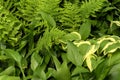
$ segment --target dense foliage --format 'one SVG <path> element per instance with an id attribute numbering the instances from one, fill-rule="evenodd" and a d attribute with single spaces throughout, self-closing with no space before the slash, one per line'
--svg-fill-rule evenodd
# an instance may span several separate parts
<path id="1" fill-rule="evenodd" d="M 120 49 L 120 32 L 119 34 L 120 26 L 120 0 L 0 0 L 0 65 L 0 80 L 107 80 L 120 80 Z"/>

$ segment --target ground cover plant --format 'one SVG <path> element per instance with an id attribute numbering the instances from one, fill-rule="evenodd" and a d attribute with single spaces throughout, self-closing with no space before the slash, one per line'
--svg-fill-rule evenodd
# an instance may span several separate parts
<path id="1" fill-rule="evenodd" d="M 120 26 L 120 5 L 119 7 L 120 1 L 118 0 L 0 0 L 0 80 L 119 80 L 120 70 L 120 32 L 119 34 Z"/>

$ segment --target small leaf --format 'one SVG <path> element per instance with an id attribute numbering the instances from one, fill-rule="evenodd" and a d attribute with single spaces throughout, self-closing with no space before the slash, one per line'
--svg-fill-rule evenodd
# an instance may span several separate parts
<path id="1" fill-rule="evenodd" d="M 21 63 L 21 65 L 23 69 L 27 68 L 27 64 L 28 66 L 27 61 L 25 58 L 22 58 Z"/>
<path id="2" fill-rule="evenodd" d="M 55 64 L 56 69 L 59 70 L 61 64 L 60 63 L 56 57 L 54 56 L 52 56 Z"/>

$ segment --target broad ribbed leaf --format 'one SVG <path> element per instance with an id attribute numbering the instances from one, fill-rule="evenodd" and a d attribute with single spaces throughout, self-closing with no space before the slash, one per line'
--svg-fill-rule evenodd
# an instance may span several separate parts
<path id="1" fill-rule="evenodd" d="M 85 61 L 86 59 L 86 63 L 90 71 L 92 71 L 93 70 L 91 58 L 94 58 L 95 60 L 95 55 L 96 57 L 95 53 L 99 47 L 98 45 L 91 45 L 87 53 L 85 54 L 84 59 Z"/>
<path id="2" fill-rule="evenodd" d="M 106 77 L 113 66 L 120 63 L 120 50 L 118 50 L 112 54 L 110 54 L 109 58 L 106 58 L 102 63 L 98 65 L 95 71 L 95 73 L 97 80 L 104 80 L 105 76 Z"/>
<path id="3" fill-rule="evenodd" d="M 75 46 L 72 42 L 68 42 L 67 45 L 67 56 L 70 61 L 75 65 L 77 66 L 81 66 L 83 62 L 83 59 L 82 56 L 83 58 L 82 54 L 80 54 L 78 49 L 77 46 Z"/>
<path id="4" fill-rule="evenodd" d="M 104 51 L 105 54 L 109 53 L 113 53 L 118 49 L 120 48 L 120 42 L 117 42 L 116 40 L 116 42 L 108 46 Z"/>

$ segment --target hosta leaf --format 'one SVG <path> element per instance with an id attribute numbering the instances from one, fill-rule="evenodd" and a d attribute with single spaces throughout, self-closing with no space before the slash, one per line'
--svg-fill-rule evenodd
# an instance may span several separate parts
<path id="1" fill-rule="evenodd" d="M 84 41 L 87 37 L 89 37 L 91 30 L 91 23 L 88 21 L 85 22 L 85 24 L 84 22 L 80 28 L 79 32 L 81 36 L 81 37 Z"/>
<path id="2" fill-rule="evenodd" d="M 65 43 L 68 41 L 79 40 L 81 40 L 81 35 L 79 33 L 75 32 L 71 32 L 71 33 L 65 35 L 59 40 Z"/>
<path id="3" fill-rule="evenodd" d="M 104 61 L 100 63 L 97 67 L 94 72 L 95 72 L 96 80 L 104 80 L 104 79 L 107 75 L 110 69 L 110 67 L 108 67 L 108 62 L 109 61 L 105 60 Z"/>
<path id="4" fill-rule="evenodd" d="M 75 44 L 75 46 L 76 44 L 79 49 L 80 54 L 85 55 L 86 53 L 89 49 L 91 45 L 92 44 L 88 41 L 81 41 L 77 43 L 73 43 Z"/>
<path id="5" fill-rule="evenodd" d="M 77 46 L 75 46 L 72 42 L 68 42 L 67 45 L 67 56 L 69 60 L 70 61 L 74 64 L 78 66 L 81 66 L 83 62 L 83 59 L 82 56 L 83 58 L 82 54 L 80 54 L 78 49 Z"/>
<path id="6" fill-rule="evenodd" d="M 115 64 L 118 64 L 120 62 L 120 54 L 119 53 L 120 52 L 120 49 L 117 50 L 114 53 L 108 55 L 109 57 L 108 61 L 109 61 L 109 67 L 110 65 L 115 65 Z M 110 55 L 110 56 L 109 55 Z"/>
<path id="7" fill-rule="evenodd" d="M 106 55 L 105 50 L 107 48 L 111 45 L 115 43 L 113 42 L 109 42 L 104 46 L 105 47 L 101 50 L 104 51 L 104 55 Z"/>
<path id="8" fill-rule="evenodd" d="M 105 37 L 99 38 L 97 43 L 100 44 L 99 51 L 98 49 L 99 53 L 100 53 L 104 51 L 109 45 L 116 41 L 116 39 L 117 38 L 113 37 L 108 36 L 108 38 L 106 35 Z"/>
<path id="9" fill-rule="evenodd" d="M 20 80 L 20 77 L 11 76 L 3 75 L 1 77 L 0 75 L 0 80 Z"/>
<path id="10" fill-rule="evenodd" d="M 120 80 L 120 76 L 119 78 L 120 72 L 120 64 L 115 64 L 117 65 L 113 66 L 109 73 L 109 75 L 110 75 L 108 79 L 111 80 Z"/>
<path id="11" fill-rule="evenodd" d="M 110 26 L 111 28 L 114 22 L 117 26 L 120 26 L 120 21 L 112 21 L 111 24 L 112 25 Z"/>
<path id="12" fill-rule="evenodd" d="M 118 49 L 120 48 L 120 42 L 117 42 L 116 40 L 116 42 L 108 46 L 104 51 L 105 54 L 109 53 L 113 53 Z"/>
<path id="13" fill-rule="evenodd" d="M 96 55 L 94 54 L 97 50 L 99 47 L 98 45 L 92 45 L 89 49 L 85 56 L 84 55 L 84 60 L 86 60 L 86 63 L 90 71 L 94 70 L 93 69 L 91 61 L 91 58 L 95 58 Z"/>
<path id="14" fill-rule="evenodd" d="M 120 63 L 120 53 L 119 55 L 120 50 L 118 50 L 113 53 L 115 54 L 111 54 L 111 56 L 110 57 L 105 59 L 102 63 L 99 64 L 95 70 L 95 74 L 97 78 L 97 80 L 102 80 L 106 77 L 113 66 Z"/>
<path id="15" fill-rule="evenodd" d="M 104 61 L 105 60 L 101 57 L 97 57 L 94 59 L 95 58 L 91 58 L 91 62 L 93 63 L 91 63 L 93 70 L 96 69 L 96 68 L 100 63 Z"/>

